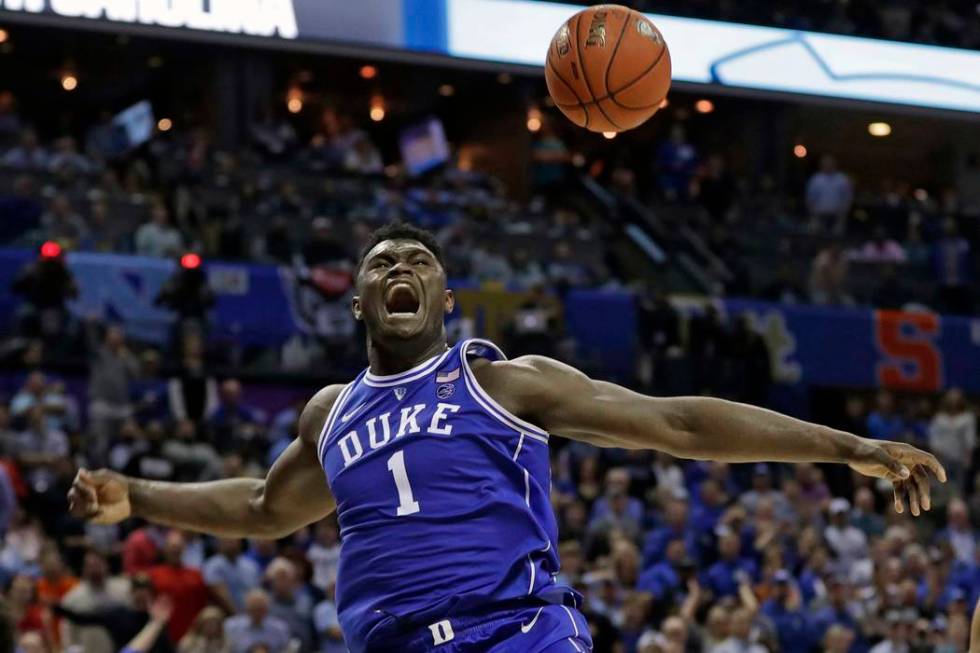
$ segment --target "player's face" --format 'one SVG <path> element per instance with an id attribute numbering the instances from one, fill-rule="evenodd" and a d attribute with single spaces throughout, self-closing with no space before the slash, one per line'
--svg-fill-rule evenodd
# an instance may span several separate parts
<path id="1" fill-rule="evenodd" d="M 409 339 L 428 334 L 435 337 L 442 333 L 444 314 L 451 312 L 454 302 L 452 291 L 446 289 L 445 271 L 431 252 L 419 242 L 412 240 L 388 240 L 380 243 L 372 249 L 364 259 L 357 281 L 358 294 L 353 300 L 353 311 L 356 318 L 365 322 L 369 335 L 373 338 Z"/>

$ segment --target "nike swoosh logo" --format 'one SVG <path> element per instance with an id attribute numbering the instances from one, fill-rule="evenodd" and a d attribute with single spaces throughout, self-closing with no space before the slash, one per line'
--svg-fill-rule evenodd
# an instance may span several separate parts
<path id="1" fill-rule="evenodd" d="M 522 624 L 521 629 L 522 633 L 527 634 L 534 626 L 540 615 L 543 608 L 539 608 L 533 619 L 527 624 Z"/>
<path id="2" fill-rule="evenodd" d="M 346 423 L 356 415 L 360 410 L 364 408 L 365 404 L 362 404 L 341 416 L 341 422 Z"/>

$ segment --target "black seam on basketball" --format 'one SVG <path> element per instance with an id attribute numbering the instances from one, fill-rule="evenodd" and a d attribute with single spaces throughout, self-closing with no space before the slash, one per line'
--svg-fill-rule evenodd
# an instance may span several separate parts
<path id="1" fill-rule="evenodd" d="M 623 27 L 614 47 L 614 49 L 607 63 L 604 78 L 604 84 L 607 95 L 611 95 L 609 88 L 609 76 L 619 47 L 627 30 L 632 12 L 628 10 L 626 19 L 624 22 Z"/>
<path id="2" fill-rule="evenodd" d="M 564 84 L 572 93 L 578 101 L 577 103 L 561 103 L 555 102 L 555 106 L 562 108 L 581 107 L 585 113 L 585 123 L 582 127 L 587 127 L 589 120 L 589 114 L 586 105 L 587 103 L 583 102 L 573 87 L 561 74 L 550 57 L 546 57 L 546 61 L 547 65 L 556 78 Z"/>
<path id="3" fill-rule="evenodd" d="M 595 104 L 599 111 L 614 128 L 621 131 L 622 129 L 607 115 L 605 111 L 596 99 L 588 78 L 587 72 L 582 62 L 583 60 L 581 48 L 581 40 L 579 37 L 579 27 L 581 19 L 581 13 L 576 16 L 575 38 L 576 44 L 576 51 L 579 65 L 582 71 L 582 78 L 585 82 L 587 88 L 591 97 L 590 103 Z"/>
<path id="4" fill-rule="evenodd" d="M 616 99 L 614 94 L 608 99 L 612 100 L 618 107 L 628 110 L 644 110 L 659 106 L 666 98 L 669 92 L 669 90 L 659 100 L 649 105 L 633 106 L 627 105 L 620 102 Z"/>
<path id="5" fill-rule="evenodd" d="M 665 45 L 656 60 L 635 78 L 620 88 L 600 98 L 596 98 L 588 102 L 580 104 L 593 104 L 610 98 L 626 90 L 638 82 L 655 68 L 660 61 L 667 50 Z M 563 103 L 556 103 L 556 106 L 570 106 Z M 625 106 L 616 101 L 621 106 Z"/>

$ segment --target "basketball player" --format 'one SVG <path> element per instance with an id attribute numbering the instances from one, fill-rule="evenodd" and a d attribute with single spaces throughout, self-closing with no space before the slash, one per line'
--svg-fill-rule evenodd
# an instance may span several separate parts
<path id="1" fill-rule="evenodd" d="M 233 479 L 201 484 L 171 484 L 130 478 L 108 471 L 80 471 L 69 495 L 73 512 L 104 524 L 134 516 L 172 527 L 228 537 L 281 538 L 336 511 L 343 537 L 337 584 L 338 611 L 346 642 L 353 653 L 437 651 L 487 653 L 587 652 L 592 647 L 576 592 L 558 584 L 557 526 L 550 502 L 549 432 L 598 446 L 662 450 L 680 458 L 728 461 L 838 462 L 893 483 L 896 511 L 903 512 L 906 497 L 913 515 L 930 508 L 928 471 L 943 481 L 946 473 L 934 457 L 905 444 L 869 440 L 746 405 L 710 398 L 649 398 L 608 382 L 595 381 L 561 362 L 533 355 L 509 361 L 490 341 L 468 340 L 448 348 L 443 316 L 454 308 L 439 246 L 430 233 L 400 223 L 377 230 L 358 263 L 353 315 L 367 327 L 369 367 L 348 385 L 326 386 L 311 399 L 299 418 L 298 436 L 262 479 Z"/>

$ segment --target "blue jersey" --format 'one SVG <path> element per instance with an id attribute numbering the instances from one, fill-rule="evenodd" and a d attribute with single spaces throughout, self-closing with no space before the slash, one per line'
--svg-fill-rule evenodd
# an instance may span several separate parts
<path id="1" fill-rule="evenodd" d="M 340 624 L 352 653 L 363 652 L 405 624 L 478 611 L 481 607 L 531 597 L 550 603 L 577 603 L 575 592 L 558 584 L 557 526 L 550 503 L 549 433 L 507 412 L 479 386 L 468 361 L 476 357 L 501 360 L 504 354 L 489 341 L 467 340 L 410 370 L 391 376 L 377 376 L 366 370 L 342 391 L 328 416 L 317 447 L 336 504 L 342 539 L 336 593 Z"/>

